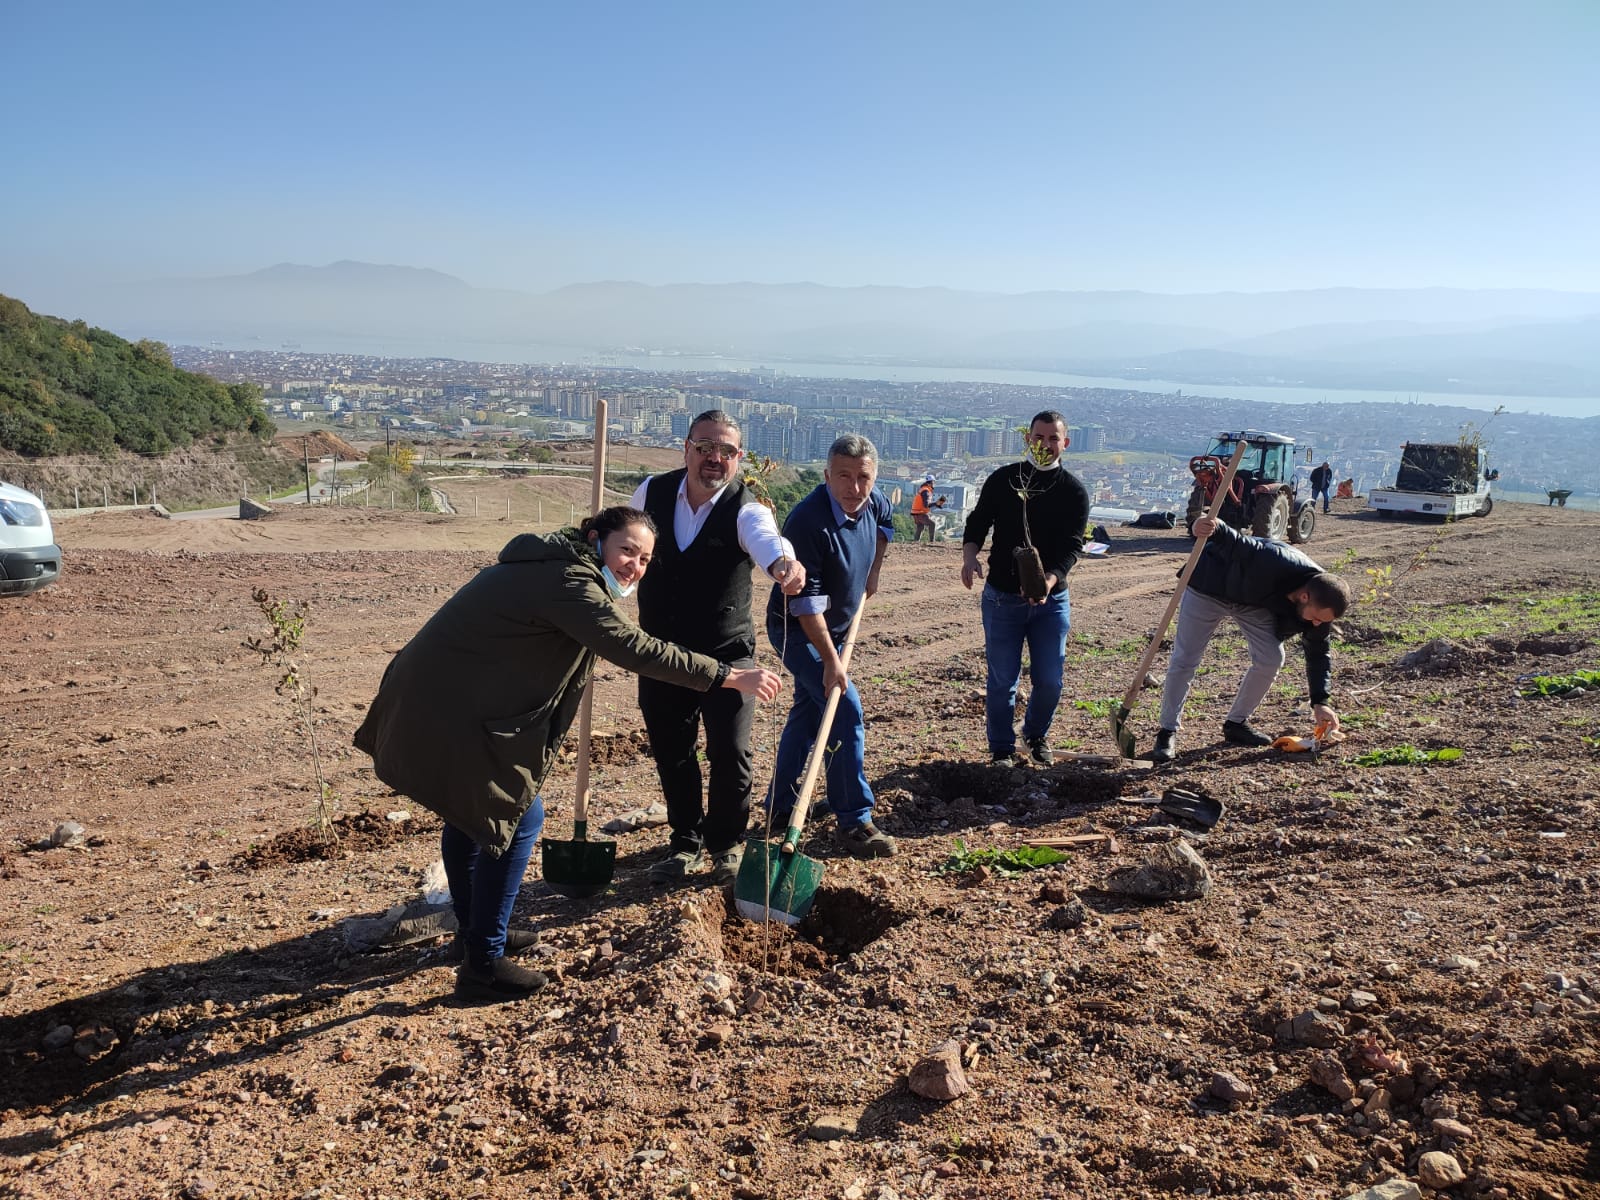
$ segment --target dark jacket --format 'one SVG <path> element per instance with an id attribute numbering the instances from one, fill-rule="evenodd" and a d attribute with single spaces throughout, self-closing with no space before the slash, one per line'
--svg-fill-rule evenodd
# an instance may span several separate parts
<path id="1" fill-rule="evenodd" d="M 686 473 L 683 468 L 654 478 L 648 484 L 644 507 L 658 529 L 654 558 L 638 589 L 639 624 L 645 631 L 732 664 L 755 654 L 755 638 L 751 610 L 752 595 L 751 560 L 739 542 L 737 521 L 742 505 L 758 502 L 741 481 L 727 484 L 726 494 L 718 498 L 700 531 L 687 548 L 680 551 L 673 532 L 678 492 Z"/>
<path id="2" fill-rule="evenodd" d="M 1067 574 L 1080 556 L 1089 519 L 1090 502 L 1082 482 L 1063 466 L 1043 471 L 1024 461 L 1003 466 L 989 475 L 964 526 L 963 542 L 982 547 L 992 528 L 993 534 L 987 583 L 1001 593 L 1020 594 L 1021 586 L 1012 550 L 1024 544 L 1024 503 L 1018 491 L 1027 491 L 1026 512 L 1031 544 L 1038 550 L 1044 571 L 1058 577 L 1053 595 L 1067 589 Z"/>
<path id="3" fill-rule="evenodd" d="M 1330 465 L 1322 465 L 1313 469 L 1310 474 L 1310 483 L 1313 490 L 1318 491 L 1328 490 L 1332 482 L 1333 472 Z"/>
<path id="4" fill-rule="evenodd" d="M 1308 556 L 1282 543 L 1245 535 L 1219 522 L 1208 540 L 1189 582 L 1190 589 L 1215 599 L 1270 611 L 1280 642 L 1301 635 L 1306 654 L 1307 676 L 1312 703 L 1325 703 L 1330 699 L 1331 663 L 1329 648 L 1331 625 L 1316 626 L 1302 620 L 1288 596 L 1324 570 Z"/>
<path id="5" fill-rule="evenodd" d="M 704 691 L 718 678 L 718 662 L 646 635 L 611 603 L 596 556 L 577 536 L 521 534 L 506 545 L 496 565 L 486 568 L 454 594 L 392 660 L 353 744 L 372 756 L 378 778 L 463 831 L 494 856 L 501 854 L 538 791 L 574 718 L 597 654 L 631 671 Z"/>

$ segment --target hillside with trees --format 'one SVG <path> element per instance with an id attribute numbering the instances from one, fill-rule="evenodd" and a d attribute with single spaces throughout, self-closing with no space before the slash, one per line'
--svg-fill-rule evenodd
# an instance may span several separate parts
<path id="1" fill-rule="evenodd" d="M 260 387 L 247 381 L 228 384 L 176 368 L 165 345 L 148 339 L 133 343 L 85 323 L 32 313 L 21 301 L 0 294 L 0 448 L 31 457 L 70 454 L 111 455 L 121 449 L 142 455 L 163 454 L 213 435 L 248 434 L 265 440 L 274 429 L 262 404 Z"/>

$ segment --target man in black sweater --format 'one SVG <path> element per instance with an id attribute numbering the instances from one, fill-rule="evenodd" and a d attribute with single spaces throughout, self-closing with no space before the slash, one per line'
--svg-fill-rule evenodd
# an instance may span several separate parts
<path id="1" fill-rule="evenodd" d="M 1018 766 L 1014 714 L 1024 641 L 1029 648 L 1031 689 L 1022 731 L 1032 762 L 1043 767 L 1054 762 L 1046 741 L 1060 697 L 1071 610 L 1066 577 L 1082 550 L 1089 512 L 1088 495 L 1080 480 L 1061 465 L 1061 455 L 1069 443 L 1065 417 L 1051 409 L 1035 415 L 1026 434 L 1027 457 L 995 471 L 985 481 L 964 529 L 961 581 L 968 589 L 985 574 L 979 558 L 986 537 L 993 533 L 987 581 L 981 597 L 987 666 L 986 731 L 992 761 Z"/>
<path id="2" fill-rule="evenodd" d="M 638 589 L 640 627 L 654 636 L 678 643 L 735 667 L 754 666 L 755 638 L 751 614 L 752 561 L 787 595 L 797 595 L 806 582 L 806 571 L 779 532 L 772 512 L 738 479 L 743 450 L 735 418 L 718 409 L 695 417 L 684 444 L 685 467 L 644 481 L 635 492 L 631 503 L 651 516 L 658 530 L 654 558 Z M 650 880 L 663 884 L 680 884 L 710 856 L 713 883 L 730 884 L 736 878 L 749 816 L 753 771 L 751 740 L 754 699 L 726 689 L 700 692 L 640 676 L 638 698 L 666 803 L 671 834 L 669 854 L 650 868 Z M 709 777 L 704 794 L 696 741 L 703 724 Z"/>
<path id="3" fill-rule="evenodd" d="M 1224 740 L 1236 745 L 1263 746 L 1272 740 L 1248 721 L 1267 693 L 1285 659 L 1283 643 L 1297 634 L 1303 638 L 1309 687 L 1317 729 L 1337 732 L 1340 720 L 1330 704 L 1331 667 L 1329 640 L 1333 621 L 1344 614 L 1350 598 L 1346 585 L 1299 551 L 1281 543 L 1245 535 L 1207 516 L 1195 521 L 1194 533 L 1207 541 L 1179 607 L 1170 660 L 1163 687 L 1160 724 L 1149 760 L 1165 763 L 1174 759 L 1182 709 L 1204 650 L 1224 619 L 1232 619 L 1244 633 L 1252 660 L 1223 725 Z"/>

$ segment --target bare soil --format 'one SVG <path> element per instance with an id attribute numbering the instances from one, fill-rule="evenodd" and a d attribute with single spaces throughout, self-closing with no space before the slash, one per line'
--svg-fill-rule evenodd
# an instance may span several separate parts
<path id="1" fill-rule="evenodd" d="M 827 867 L 814 915 L 796 930 L 743 920 L 708 883 L 663 894 L 643 874 L 667 842 L 662 828 L 621 835 L 615 887 L 590 901 L 556 897 L 530 871 L 515 922 L 539 930 L 551 987 L 517 1006 L 459 1007 L 440 943 L 363 956 L 347 950 L 340 923 L 408 901 L 437 849 L 438 821 L 380 785 L 349 742 L 391 653 L 517 529 L 503 520 L 366 510 L 281 511 L 262 521 L 169 522 L 147 514 L 87 515 L 59 525 L 67 569 L 59 584 L 0 608 L 0 869 L 10 902 L 0 926 L 0 1194 L 21 1197 L 879 1197 L 1338 1197 L 1391 1177 L 1419 1178 L 1424 1152 L 1447 1150 L 1464 1174 L 1451 1196 L 1559 1199 L 1600 1195 L 1600 703 L 1595 692 L 1528 699 L 1529 676 L 1600 667 L 1600 515 L 1502 503 L 1489 518 L 1446 526 L 1379 521 L 1345 501 L 1307 547 L 1362 592 L 1336 657 L 1336 698 L 1351 740 L 1313 757 L 1222 745 L 1219 726 L 1244 660 L 1237 638 L 1213 646 L 1171 768 L 1003 770 L 986 764 L 978 596 L 959 587 L 957 546 L 895 548 L 854 665 L 869 713 L 868 768 L 900 856 L 868 865 L 835 855 L 825 817 L 806 846 Z M 1114 753 L 1104 702 L 1123 693 L 1189 544 L 1181 532 L 1118 531 L 1111 555 L 1075 569 L 1068 688 L 1052 738 L 1059 748 Z M 310 752 L 294 714 L 243 639 L 264 633 L 250 590 L 311 602 L 302 668 L 315 687 L 320 745 L 347 829 L 337 856 L 318 855 Z M 1122 802 L 1177 784 L 1206 790 L 1228 806 L 1212 833 L 1189 836 L 1215 878 L 1203 901 L 1143 904 L 1106 890 L 1107 877 L 1179 834 L 1149 808 Z M 600 671 L 592 825 L 651 802 L 657 789 L 627 675 Z M 1091 830 L 1115 833 L 1117 846 L 1023 874 L 946 870 L 959 838 L 972 851 Z M 958 1041 L 971 1091 L 947 1102 L 908 1089 L 911 1066 L 947 1038 Z M 1258 720 L 1273 731 L 1309 732 L 1297 646 Z M 1453 765 L 1360 767 L 1357 755 L 1400 745 L 1464 751 Z M 571 756 L 546 787 L 551 837 L 570 837 Z M 780 702 L 758 719 L 755 752 L 764 784 L 786 708 Z M 82 845 L 41 848 L 66 820 L 85 827 Z M 1155 692 L 1135 712 L 1142 747 L 1153 733 Z"/>

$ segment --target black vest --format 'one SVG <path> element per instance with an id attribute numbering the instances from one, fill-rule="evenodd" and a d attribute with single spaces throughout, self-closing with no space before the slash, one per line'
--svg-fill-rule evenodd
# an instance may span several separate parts
<path id="1" fill-rule="evenodd" d="M 737 516 L 743 504 L 757 502 L 740 481 L 727 484 L 727 494 L 717 500 L 703 527 L 685 550 L 679 550 L 674 531 L 675 505 L 686 471 L 681 469 L 653 478 L 647 486 L 644 507 L 658 528 L 655 554 L 637 590 L 641 628 L 652 635 L 727 662 L 755 655 L 755 638 L 751 615 L 751 560 L 738 543 Z"/>

